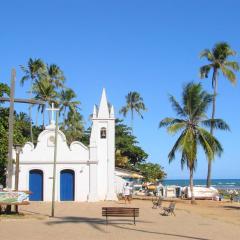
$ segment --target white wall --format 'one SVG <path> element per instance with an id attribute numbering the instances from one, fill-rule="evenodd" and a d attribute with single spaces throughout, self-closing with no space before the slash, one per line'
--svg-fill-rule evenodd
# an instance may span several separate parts
<path id="1" fill-rule="evenodd" d="M 115 178 L 114 174 L 115 168 L 115 120 L 113 107 L 109 110 L 105 91 L 104 89 L 102 96 L 98 113 L 97 112 L 96 107 L 94 107 L 93 122 L 89 148 L 79 142 L 74 142 L 68 147 L 65 135 L 58 129 L 57 144 L 56 184 L 56 200 L 60 201 L 60 170 L 69 169 L 75 171 L 75 201 L 83 201 L 112 200 L 116 200 L 115 185 Z M 29 190 L 29 171 L 35 169 L 43 170 L 44 182 L 44 201 L 51 201 L 52 195 L 52 184 L 54 153 L 54 144 L 55 128 L 54 121 L 51 121 L 51 123 L 44 131 L 40 133 L 36 147 L 30 142 L 26 143 L 20 156 L 19 190 Z M 107 129 L 107 138 L 103 139 L 100 138 L 100 131 L 103 126 Z M 15 152 L 13 150 L 13 156 L 15 156 Z"/>
<path id="2" fill-rule="evenodd" d="M 88 196 L 89 192 L 89 165 L 85 164 L 57 164 L 56 169 L 56 184 L 55 189 L 56 189 L 55 193 L 56 193 L 55 197 L 56 201 L 60 201 L 60 172 L 66 169 L 73 170 L 75 174 L 75 201 L 87 201 Z M 22 164 L 20 167 L 19 180 L 20 178 L 19 185 L 19 190 L 29 190 L 29 171 L 36 169 L 43 171 L 43 186 L 44 184 L 43 192 L 43 201 L 52 201 L 52 184 L 53 168 L 53 164 Z"/>

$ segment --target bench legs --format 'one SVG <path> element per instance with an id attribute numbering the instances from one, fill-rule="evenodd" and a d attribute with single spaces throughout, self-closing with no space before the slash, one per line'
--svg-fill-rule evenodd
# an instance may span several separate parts
<path id="1" fill-rule="evenodd" d="M 133 220 L 134 225 L 136 225 L 136 217 L 134 213 Z M 108 217 L 106 215 L 106 225 L 108 225 Z"/>
<path id="2" fill-rule="evenodd" d="M 5 212 L 8 214 L 10 214 L 12 209 L 12 206 L 11 205 L 7 205 L 6 208 Z"/>

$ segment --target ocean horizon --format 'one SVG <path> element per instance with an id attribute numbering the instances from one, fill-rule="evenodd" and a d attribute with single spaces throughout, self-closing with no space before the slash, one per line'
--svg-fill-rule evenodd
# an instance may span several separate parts
<path id="1" fill-rule="evenodd" d="M 233 189 L 240 189 L 240 179 L 232 179 L 228 178 L 230 179 L 212 179 L 211 181 L 212 185 L 211 186 L 216 188 L 219 189 L 224 189 L 228 190 Z M 163 185 L 173 185 L 184 186 L 188 186 L 189 184 L 189 179 L 166 179 L 162 181 Z M 201 186 L 205 187 L 206 185 L 206 179 L 194 179 L 194 186 Z"/>

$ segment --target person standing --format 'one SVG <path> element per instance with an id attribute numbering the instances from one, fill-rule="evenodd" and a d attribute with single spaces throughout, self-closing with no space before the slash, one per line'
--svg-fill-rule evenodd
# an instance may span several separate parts
<path id="1" fill-rule="evenodd" d="M 131 192 L 132 188 L 130 187 L 128 181 L 125 186 L 123 188 L 123 193 L 125 201 L 125 205 L 127 202 L 127 200 L 130 204 L 131 202 Z"/>

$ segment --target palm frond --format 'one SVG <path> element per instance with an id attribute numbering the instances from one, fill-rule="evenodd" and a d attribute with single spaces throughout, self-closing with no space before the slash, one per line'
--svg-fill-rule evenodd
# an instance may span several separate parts
<path id="1" fill-rule="evenodd" d="M 167 127 L 177 123 L 182 123 L 184 122 L 185 124 L 185 120 L 180 119 L 172 118 L 167 117 L 160 121 L 159 126 L 159 128 L 163 127 Z"/>
<path id="2" fill-rule="evenodd" d="M 207 61 L 211 61 L 210 62 L 214 60 L 214 58 L 211 51 L 209 49 L 205 49 L 201 52 L 200 53 L 200 58 L 206 58 L 209 60 Z"/>
<path id="3" fill-rule="evenodd" d="M 211 144 L 213 141 L 208 141 L 212 138 L 208 135 L 206 135 L 206 132 L 200 131 L 199 130 L 199 135 L 198 140 L 204 151 L 206 156 L 207 156 L 208 160 L 213 160 L 214 156 L 214 154 Z"/>
<path id="4" fill-rule="evenodd" d="M 213 129 L 218 129 L 223 130 L 230 131 L 230 129 L 227 123 L 221 119 L 207 119 L 209 120 L 205 120 L 201 121 L 201 123 L 202 125 L 210 128 L 211 127 L 215 128 Z"/>
<path id="5" fill-rule="evenodd" d="M 220 60 L 222 62 L 226 60 L 229 56 L 235 56 L 236 54 L 236 52 L 232 49 L 231 49 L 230 45 L 226 42 L 220 42 L 216 44 L 215 44 L 214 48 L 212 50 L 213 56 L 214 54 L 215 59 Z"/>
<path id="6" fill-rule="evenodd" d="M 205 65 L 200 68 L 200 78 L 204 79 L 202 78 L 208 78 L 209 73 L 212 67 L 212 64 L 207 64 L 209 65 Z"/>
<path id="7" fill-rule="evenodd" d="M 191 120 L 193 117 L 193 115 L 198 106 L 201 104 L 203 96 L 205 95 L 205 91 L 202 90 L 202 87 L 200 83 L 196 84 L 195 84 L 192 82 L 191 82 L 184 86 L 183 94 L 183 98 L 184 110 Z"/>
<path id="8" fill-rule="evenodd" d="M 26 75 L 22 77 L 20 81 L 20 85 L 23 86 L 26 81 L 29 80 L 29 76 L 27 75 Z"/>
<path id="9" fill-rule="evenodd" d="M 175 158 L 175 155 L 178 150 L 181 149 L 182 145 L 182 142 L 185 136 L 187 131 L 185 129 L 175 143 L 173 147 L 169 153 L 168 155 L 169 163 L 173 161 L 172 160 L 176 159 Z"/>
<path id="10" fill-rule="evenodd" d="M 209 132 L 202 128 L 198 127 L 199 138 L 198 138 L 200 143 L 203 148 L 206 155 L 210 161 L 213 160 L 215 155 L 221 156 L 223 149 L 219 141 Z"/>
<path id="11" fill-rule="evenodd" d="M 207 110 L 211 103 L 212 103 L 213 99 L 214 96 L 212 94 L 208 94 L 208 93 L 204 91 L 204 92 L 201 93 L 201 100 L 200 100 L 198 105 L 194 108 L 196 109 L 194 110 L 192 115 L 193 119 L 200 120 L 200 119 L 205 117 L 206 116 L 205 114 Z"/>
<path id="12" fill-rule="evenodd" d="M 229 80 L 230 80 L 230 81 L 234 86 L 236 83 L 236 76 L 234 72 L 228 68 L 224 66 L 221 66 L 221 70 L 222 70 L 224 76 Z"/>
<path id="13" fill-rule="evenodd" d="M 167 129 L 168 133 L 173 134 L 175 134 L 179 132 L 179 131 L 184 129 L 185 127 L 186 129 L 186 125 L 187 125 L 185 121 L 177 123 L 170 125 Z"/>
<path id="14" fill-rule="evenodd" d="M 224 65 L 229 67 L 233 69 L 235 71 L 239 71 L 240 70 L 240 66 L 238 62 L 234 61 L 228 61 L 224 63 Z"/>
<path id="15" fill-rule="evenodd" d="M 122 113 L 125 118 L 127 114 L 129 110 L 130 109 L 126 106 L 125 106 L 121 108 L 119 112 L 121 115 Z"/>
<path id="16" fill-rule="evenodd" d="M 183 108 L 181 106 L 174 97 L 175 96 L 170 95 L 169 98 L 169 100 L 172 106 L 172 108 L 176 111 L 177 115 L 184 117 L 188 116 L 187 115 Z"/>

